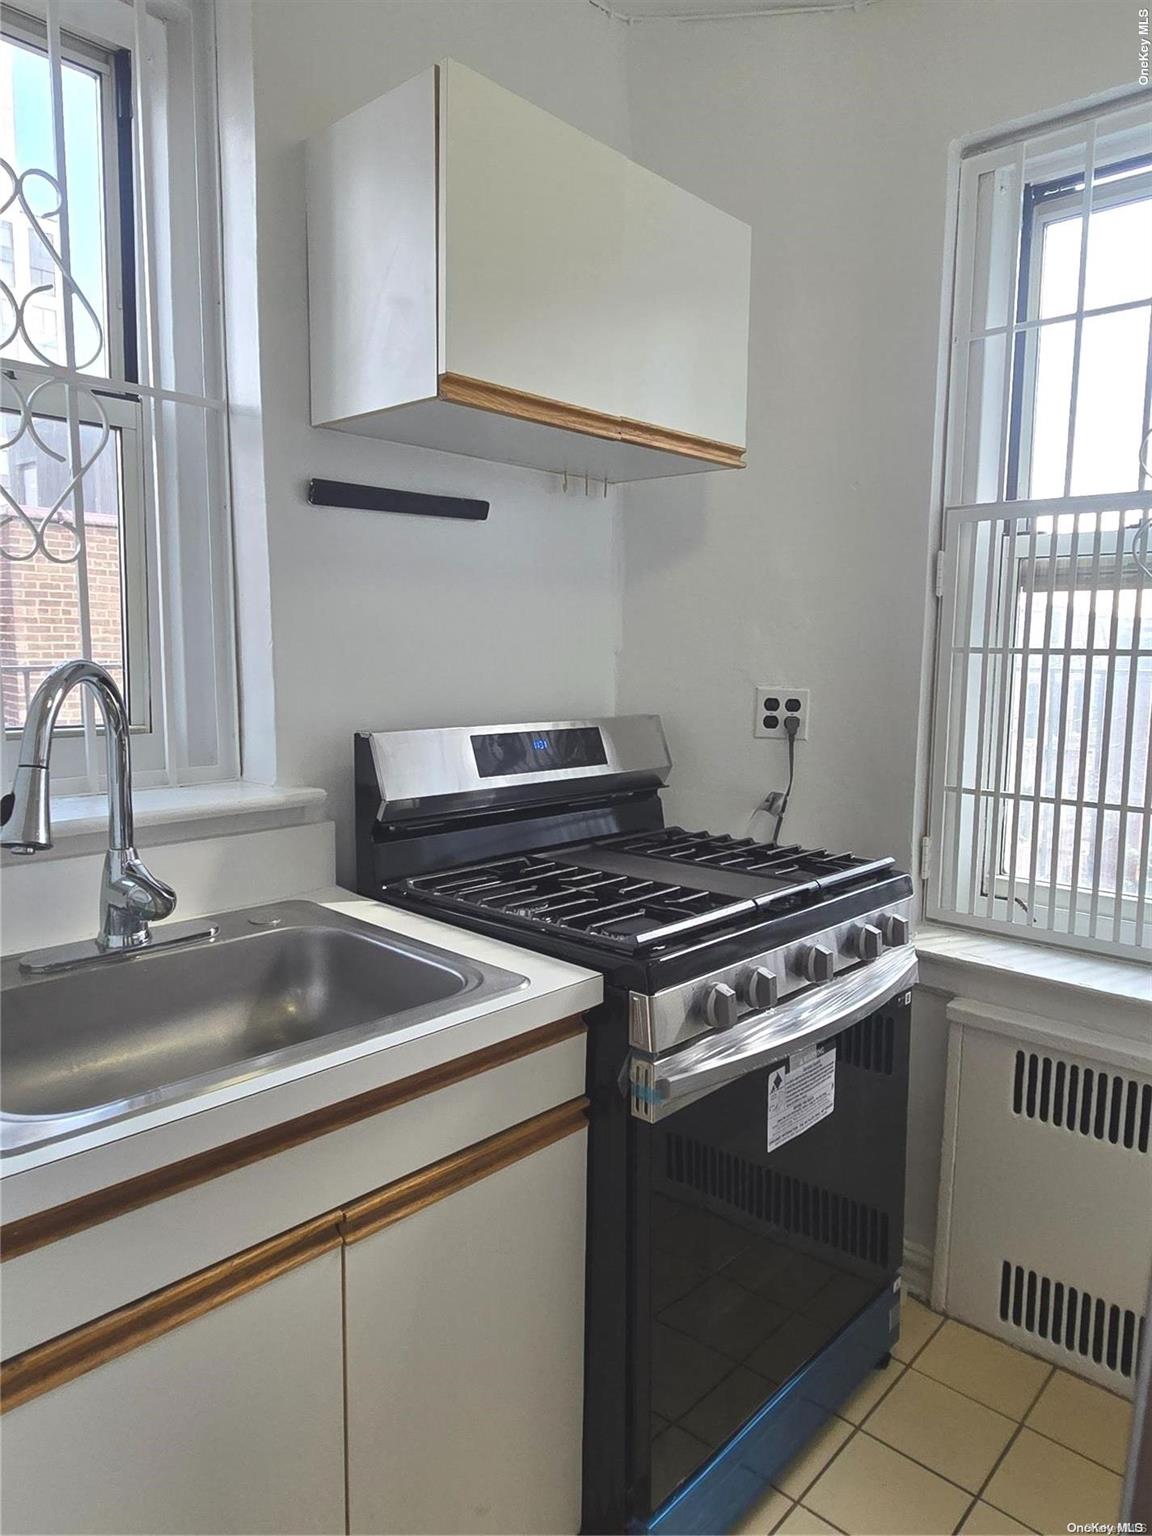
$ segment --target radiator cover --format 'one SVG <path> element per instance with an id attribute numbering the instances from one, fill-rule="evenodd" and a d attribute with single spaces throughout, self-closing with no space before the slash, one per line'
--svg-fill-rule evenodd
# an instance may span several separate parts
<path id="1" fill-rule="evenodd" d="M 1127 1396 L 1132 1396 L 1152 1259 L 1152 1048 L 1142 1042 L 1076 1028 L 964 999 L 955 999 L 948 1009 L 950 1028 L 948 1103 L 933 1297 L 946 1313 Z"/>

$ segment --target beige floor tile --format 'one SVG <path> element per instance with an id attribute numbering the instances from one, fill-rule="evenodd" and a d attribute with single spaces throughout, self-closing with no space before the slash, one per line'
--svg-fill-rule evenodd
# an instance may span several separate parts
<path id="1" fill-rule="evenodd" d="M 1029 1536 L 1031 1529 L 982 1501 L 978 1500 L 960 1528 L 960 1536 L 1015 1536 L 1019 1533 Z"/>
<path id="2" fill-rule="evenodd" d="M 777 1528 L 777 1536 L 781 1533 L 785 1536 L 825 1536 L 825 1533 L 836 1533 L 838 1528 L 830 1524 L 803 1506 L 798 1504 L 792 1510 L 782 1523 Z"/>
<path id="3" fill-rule="evenodd" d="M 840 1418 L 831 1418 L 773 1481 L 776 1487 L 796 1501 L 800 1498 L 852 1432 L 852 1426 Z"/>
<path id="4" fill-rule="evenodd" d="M 775 1489 L 769 1489 L 759 1501 L 751 1508 L 738 1525 L 734 1527 L 733 1536 L 767 1536 L 776 1530 L 782 1517 L 790 1510 L 792 1501 Z"/>
<path id="5" fill-rule="evenodd" d="M 1017 1422 L 922 1374 L 912 1366 L 867 1419 L 868 1433 L 973 1492 L 978 1492 L 1017 1429 Z"/>
<path id="6" fill-rule="evenodd" d="M 1125 1467 L 1132 1415 L 1131 1404 L 1104 1389 L 1057 1369 L 1027 1417 L 1026 1423 L 1038 1432 L 1121 1474 Z"/>
<path id="7" fill-rule="evenodd" d="M 837 1409 L 840 1416 L 854 1424 L 860 1425 L 877 1404 L 899 1379 L 905 1368 L 894 1360 L 885 1368 L 873 1370 L 852 1396 Z"/>
<path id="8" fill-rule="evenodd" d="M 998 1411 L 1018 1420 L 1024 1416 L 1051 1370 L 1050 1366 L 1002 1342 L 950 1319 L 934 1336 L 916 1360 L 917 1370 Z"/>
<path id="9" fill-rule="evenodd" d="M 1120 1477 L 1060 1445 L 1024 1428 L 1005 1456 L 984 1491 L 989 1502 L 1044 1534 L 1064 1532 L 1070 1523 L 1113 1522 L 1118 1516 L 1122 1486 Z"/>
<path id="10" fill-rule="evenodd" d="M 944 1320 L 912 1297 L 904 1296 L 901 1307 L 901 1336 L 892 1351 L 895 1358 L 905 1363 L 910 1362 L 939 1328 Z"/>
<path id="11" fill-rule="evenodd" d="M 939 1536 L 953 1532 L 968 1507 L 971 1496 L 860 1430 L 836 1457 L 805 1496 L 805 1505 L 835 1525 L 858 1536 Z"/>

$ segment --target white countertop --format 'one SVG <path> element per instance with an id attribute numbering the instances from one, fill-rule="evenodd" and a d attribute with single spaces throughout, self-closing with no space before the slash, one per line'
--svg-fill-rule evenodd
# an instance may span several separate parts
<path id="1" fill-rule="evenodd" d="M 526 984 L 515 992 L 448 1010 L 442 1016 L 335 1049 L 321 1050 L 314 1058 L 250 1076 L 184 1103 L 169 1104 L 113 1124 L 100 1125 L 63 1141 L 7 1156 L 0 1163 L 4 1221 L 15 1220 L 446 1062 L 595 1006 L 602 998 L 603 980 L 600 974 L 357 895 L 335 886 L 291 898 L 313 901 L 367 923 L 525 976 Z"/>

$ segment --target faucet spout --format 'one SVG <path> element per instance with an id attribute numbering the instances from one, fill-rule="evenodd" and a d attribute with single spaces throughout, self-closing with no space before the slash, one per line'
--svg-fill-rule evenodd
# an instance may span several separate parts
<path id="1" fill-rule="evenodd" d="M 140 949 L 153 943 L 149 924 L 170 915 L 176 905 L 175 891 L 149 871 L 134 849 L 129 722 L 122 697 L 108 670 L 83 658 L 59 665 L 44 679 L 29 704 L 12 792 L 0 801 L 0 845 L 17 854 L 32 854 L 52 847 L 49 793 L 49 764 L 53 734 L 62 704 L 74 688 L 83 684 L 91 689 L 99 703 L 105 727 L 109 810 L 108 847 L 101 892 L 101 928 L 94 945 L 102 953 Z"/>
<path id="2" fill-rule="evenodd" d="M 130 736 L 127 715 L 120 691 L 110 673 L 97 663 L 81 658 L 60 664 L 43 680 L 30 702 L 23 731 L 11 802 L 4 796 L 2 845 L 17 852 L 33 852 L 52 847 L 48 791 L 51 744 L 60 709 L 74 688 L 83 684 L 93 692 L 100 706 L 105 726 L 109 812 L 109 847 L 124 849 L 131 848 L 134 834 L 131 798 Z"/>

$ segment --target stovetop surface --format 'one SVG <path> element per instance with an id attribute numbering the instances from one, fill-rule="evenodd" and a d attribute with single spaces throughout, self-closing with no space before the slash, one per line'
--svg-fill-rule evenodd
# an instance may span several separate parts
<path id="1" fill-rule="evenodd" d="M 578 941 L 622 955 L 640 955 L 686 944 L 713 930 L 763 926 L 766 919 L 811 911 L 813 928 L 821 926 L 823 907 L 837 896 L 883 884 L 894 875 L 892 859 L 871 860 L 797 846 L 773 847 L 749 839 L 688 832 L 679 827 L 664 827 L 503 857 L 407 879 L 400 889 L 419 905 L 485 917 L 487 926 L 505 922 L 513 928 Z"/>

